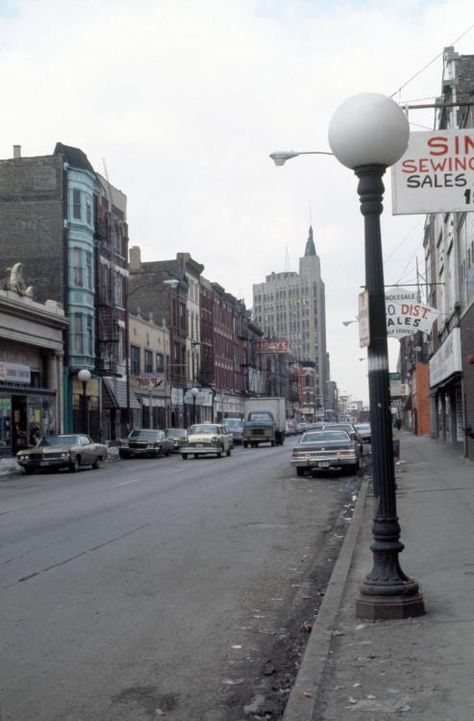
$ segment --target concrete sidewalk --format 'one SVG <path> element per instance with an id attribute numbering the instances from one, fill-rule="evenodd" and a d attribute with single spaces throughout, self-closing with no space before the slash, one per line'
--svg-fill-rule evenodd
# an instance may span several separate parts
<path id="1" fill-rule="evenodd" d="M 372 555 L 370 551 L 373 502 L 370 484 L 364 484 L 356 512 L 311 635 L 299 673 L 285 712 L 284 721 L 382 721 L 398 718 L 413 719 L 417 721 L 474 721 L 473 667 L 474 663 L 474 465 L 463 461 L 462 455 L 443 446 L 428 438 L 401 433 L 401 464 L 397 471 L 398 514 L 402 531 L 401 539 L 406 547 L 400 557 L 402 569 L 421 584 L 427 615 L 417 619 L 379 622 L 366 622 L 355 618 L 354 609 L 360 583 L 371 568 Z"/>

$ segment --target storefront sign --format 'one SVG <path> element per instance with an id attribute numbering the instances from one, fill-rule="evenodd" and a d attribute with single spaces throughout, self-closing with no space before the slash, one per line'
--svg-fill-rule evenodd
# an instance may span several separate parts
<path id="1" fill-rule="evenodd" d="M 212 407 L 212 391 L 209 389 L 199 389 L 198 393 L 195 397 L 195 403 L 197 406 Z M 193 404 L 193 399 L 194 397 L 190 390 L 187 390 L 184 396 L 184 400 L 186 404 Z"/>
<path id="2" fill-rule="evenodd" d="M 418 291 L 395 287 L 387 289 L 385 294 L 386 308 L 387 335 L 393 337 L 400 337 L 409 336 L 418 331 L 422 331 L 427 334 L 431 333 L 433 324 L 438 316 L 438 311 L 425 304 L 418 301 Z"/>
<path id="3" fill-rule="evenodd" d="M 392 166 L 392 214 L 417 214 L 459 211 L 474 211 L 474 129 L 465 130 L 441 130 L 411 133 L 407 150 L 398 163 Z"/>
<path id="4" fill-rule="evenodd" d="M 460 328 L 455 328 L 429 362 L 430 388 L 434 387 L 455 373 L 462 371 L 461 339 L 460 334 Z"/>
<path id="5" fill-rule="evenodd" d="M 19 383 L 29 385 L 31 382 L 31 372 L 30 367 L 25 365 L 5 362 L 0 362 L 0 381 L 11 383 Z"/>
<path id="6" fill-rule="evenodd" d="M 401 373 L 389 373 L 390 393 L 392 397 L 400 395 L 401 377 Z"/>
<path id="7" fill-rule="evenodd" d="M 174 406 L 182 406 L 183 404 L 183 389 L 179 388 L 171 388 L 171 405 Z"/>
<path id="8" fill-rule="evenodd" d="M 142 397 L 141 399 L 143 406 L 148 407 L 150 406 L 155 407 L 165 407 L 165 399 L 163 398 L 149 397 Z"/>
<path id="9" fill-rule="evenodd" d="M 256 341 L 256 353 L 288 353 L 288 340 L 264 340 L 262 341 Z"/>
<path id="10" fill-rule="evenodd" d="M 161 385 L 164 383 L 164 373 L 155 372 L 157 373 L 141 373 L 138 380 L 140 386 L 151 386 L 153 387 Z"/>

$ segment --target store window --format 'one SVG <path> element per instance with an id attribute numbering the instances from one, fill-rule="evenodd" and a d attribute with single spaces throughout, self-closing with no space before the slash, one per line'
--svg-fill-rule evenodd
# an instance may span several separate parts
<path id="1" fill-rule="evenodd" d="M 11 398 L 0 398 L 0 455 L 4 455 L 9 454 L 12 445 L 11 430 L 11 417 L 12 415 Z"/>
<path id="2" fill-rule="evenodd" d="M 37 397 L 33 397 L 28 400 L 28 409 L 27 413 L 28 427 L 28 445 L 32 446 L 36 445 L 38 436 L 41 438 L 45 436 L 50 435 L 56 432 L 54 412 L 54 406 L 52 400 Z"/>

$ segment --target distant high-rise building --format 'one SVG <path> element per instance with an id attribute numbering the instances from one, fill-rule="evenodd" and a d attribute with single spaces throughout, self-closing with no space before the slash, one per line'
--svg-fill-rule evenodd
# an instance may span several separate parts
<path id="1" fill-rule="evenodd" d="M 287 339 L 295 361 L 314 364 L 316 375 L 315 402 L 317 408 L 326 408 L 328 398 L 329 362 L 326 347 L 325 287 L 321 277 L 320 259 L 316 252 L 312 228 L 310 225 L 304 256 L 299 259 L 299 272 L 273 272 L 265 278 L 265 282 L 253 285 L 253 305 L 255 322 L 263 329 L 266 338 Z"/>

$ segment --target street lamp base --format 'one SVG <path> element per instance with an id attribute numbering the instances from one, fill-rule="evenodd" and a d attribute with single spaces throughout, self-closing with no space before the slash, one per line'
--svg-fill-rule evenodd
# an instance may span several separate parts
<path id="1" fill-rule="evenodd" d="M 404 590 L 403 594 L 397 595 L 373 594 L 373 590 L 363 584 L 360 588 L 360 595 L 356 602 L 355 614 L 357 618 L 377 621 L 378 620 L 394 620 L 417 617 L 425 614 L 425 610 L 423 596 L 419 592 L 417 583 L 413 580 Z"/>

